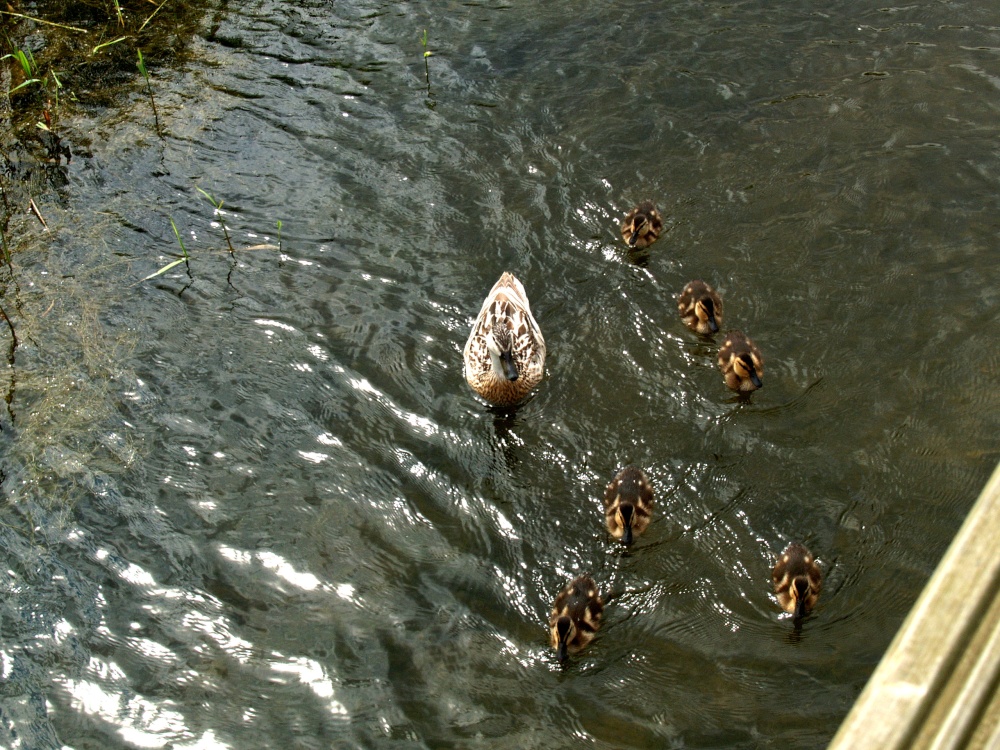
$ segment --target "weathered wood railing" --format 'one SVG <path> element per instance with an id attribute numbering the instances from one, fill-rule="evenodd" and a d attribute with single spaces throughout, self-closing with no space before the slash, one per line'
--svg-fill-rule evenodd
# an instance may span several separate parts
<path id="1" fill-rule="evenodd" d="M 1000 470 L 998 466 L 865 688 L 830 745 L 828 750 L 955 750 L 959 748 L 1000 750 Z"/>

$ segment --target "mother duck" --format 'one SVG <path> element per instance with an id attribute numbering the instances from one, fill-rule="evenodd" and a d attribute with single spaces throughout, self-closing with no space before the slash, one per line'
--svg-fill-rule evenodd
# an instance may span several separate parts
<path id="1" fill-rule="evenodd" d="M 543 378 L 546 347 L 541 331 L 531 312 L 525 289 L 519 280 L 509 272 L 504 272 L 486 297 L 464 349 L 464 370 L 466 379 L 472 389 L 491 404 L 504 407 L 516 405 L 523 400 Z"/>

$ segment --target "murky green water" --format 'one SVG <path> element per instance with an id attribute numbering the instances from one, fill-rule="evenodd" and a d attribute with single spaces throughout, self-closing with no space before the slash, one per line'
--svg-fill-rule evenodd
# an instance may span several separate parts
<path id="1" fill-rule="evenodd" d="M 51 232 L 26 214 L 13 228 L 24 243 L 3 303 L 20 327 L 3 430 L 0 744 L 12 747 L 259 748 L 819 748 L 832 736 L 998 460 L 1000 37 L 992 7 L 983 0 L 873 9 L 866 4 L 654 3 L 340 3 L 260 1 L 211 9 L 189 65 L 152 73 L 165 137 L 160 139 L 141 91 L 123 111 L 83 110 L 66 131 L 75 153 L 63 182 L 36 195 Z M 523 280 L 549 347 L 547 380 L 515 415 L 495 415 L 470 393 L 461 374 L 461 348 L 484 295 L 504 269 Z M 747 330 L 765 353 L 765 388 L 742 403 L 724 389 L 712 342 L 688 333 L 676 314 L 675 296 L 690 278 L 710 280 L 726 298 L 726 325 Z M 585 570 L 616 595 L 595 644 L 562 672 L 547 645 L 544 622 L 552 599 L 569 576 Z M 659 489 L 655 523 L 627 555 L 604 532 L 599 497 L 615 470 L 628 461 L 644 466 Z M 789 539 L 805 540 L 828 574 L 818 610 L 796 639 L 768 589 L 771 558 Z M 631 263 L 615 231 L 619 217 L 645 197 L 657 201 L 669 228 L 641 265 Z M 191 254 L 190 264 L 140 284 L 177 251 L 171 217 Z M 419 36 L 428 28 L 430 94 Z M 218 220 L 224 220 L 238 252 L 229 254 Z M 197 187 L 225 202 L 219 217 Z"/>

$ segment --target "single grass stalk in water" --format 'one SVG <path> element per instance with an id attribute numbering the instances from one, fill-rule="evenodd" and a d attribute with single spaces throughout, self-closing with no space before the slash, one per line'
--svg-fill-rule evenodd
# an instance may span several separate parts
<path id="1" fill-rule="evenodd" d="M 100 49 L 111 46 L 127 39 L 129 37 L 123 36 L 107 42 L 101 43 L 94 47 L 92 51 L 95 55 Z"/>
<path id="2" fill-rule="evenodd" d="M 201 188 L 196 186 L 196 189 L 204 195 L 212 204 L 214 206 L 219 217 L 220 223 L 231 255 L 236 254 L 229 235 L 222 212 L 223 201 L 216 201 L 213 196 Z"/>
<path id="3" fill-rule="evenodd" d="M 188 267 L 188 272 L 190 275 L 189 256 L 181 236 L 172 217 L 169 220 L 176 238 L 182 251 L 182 257 L 175 260 L 167 264 L 148 276 L 144 277 L 141 281 L 146 281 L 159 276 L 182 263 L 185 263 Z"/>
<path id="4" fill-rule="evenodd" d="M 425 64 L 425 77 L 428 95 L 430 95 L 429 64 L 427 59 L 434 53 L 427 49 L 428 33 L 426 28 L 423 33 L 423 36 L 421 41 L 424 48 L 423 56 Z"/>
<path id="5" fill-rule="evenodd" d="M 43 216 L 37 206 L 32 197 L 29 201 L 29 207 L 41 224 L 45 230 L 49 230 L 47 224 Z"/>
<path id="6" fill-rule="evenodd" d="M 151 83 L 141 50 L 137 48 L 138 58 L 137 67 L 145 79 L 153 113 L 157 132 L 162 137 L 157 109 L 151 88 Z"/>
<path id="7" fill-rule="evenodd" d="M 116 11 L 118 20 L 120 25 L 124 28 L 124 21 L 120 4 L 118 0 L 114 0 L 114 4 Z"/>
<path id="8" fill-rule="evenodd" d="M 182 251 L 184 261 L 188 260 L 189 256 L 185 246 L 183 240 L 180 235 L 175 223 L 172 218 L 169 219 L 174 233 L 177 239 Z"/>
<path id="9" fill-rule="evenodd" d="M 277 231 L 277 241 L 279 253 L 281 250 L 281 236 L 282 222 L 279 218 L 276 223 Z"/>
<path id="10" fill-rule="evenodd" d="M 55 85 L 54 94 L 55 102 L 55 106 L 59 107 L 59 93 L 63 86 L 55 70 L 50 69 L 48 75 L 51 78 Z"/>
<path id="11" fill-rule="evenodd" d="M 150 22 L 169 1 L 170 0 L 162 0 L 155 10 L 143 23 L 139 28 L 137 32 L 142 32 L 145 28 Z"/>
<path id="12" fill-rule="evenodd" d="M 53 22 L 11 11 L 0 10 L 0 15 L 6 15 L 20 18 L 38 23 L 77 32 L 88 33 L 89 29 L 70 26 Z"/>

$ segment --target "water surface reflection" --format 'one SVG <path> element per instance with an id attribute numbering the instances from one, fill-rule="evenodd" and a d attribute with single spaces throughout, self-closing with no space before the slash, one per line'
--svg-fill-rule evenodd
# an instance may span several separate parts
<path id="1" fill-rule="evenodd" d="M 32 330 L 19 354 L 18 424 L 4 451 L 8 515 L 0 530 L 5 563 L 3 745 L 31 747 L 495 747 L 625 747 L 816 748 L 830 739 L 996 462 L 997 270 L 992 251 L 997 198 L 992 17 L 983 5 L 873 9 L 850 3 L 824 8 L 646 4 L 626 7 L 259 3 L 218 9 L 189 66 L 160 77 L 165 140 L 153 138 L 144 108 L 98 118 L 75 134 L 90 152 L 68 166 L 63 208 L 47 206 L 54 229 L 45 251 L 19 254 L 21 301 Z M 476 401 L 461 378 L 461 348 L 486 289 L 508 268 L 523 280 L 549 347 L 547 379 L 526 406 L 501 414 Z M 691 278 L 704 278 L 725 297 L 727 324 L 747 331 L 765 352 L 766 386 L 747 400 L 727 392 L 714 359 L 717 343 L 689 332 L 677 316 L 675 297 Z M 545 642 L 548 606 L 568 577 L 587 570 L 612 597 L 600 636 L 563 671 Z M 796 636 L 768 590 L 773 555 L 795 538 L 816 551 L 827 577 L 819 608 Z M 612 543 L 603 527 L 600 495 L 624 463 L 643 465 L 658 489 L 655 521 L 631 551 Z M 656 199 L 667 228 L 640 265 L 618 238 L 619 218 L 641 199 Z M 173 218 L 192 255 L 190 265 L 138 285 L 174 252 Z M 430 95 L 418 39 L 429 28 Z M 200 187 L 225 202 L 220 215 L 195 190 Z M 238 252 L 227 252 L 218 221 L 225 221 Z"/>

